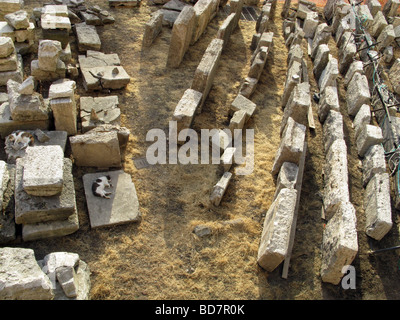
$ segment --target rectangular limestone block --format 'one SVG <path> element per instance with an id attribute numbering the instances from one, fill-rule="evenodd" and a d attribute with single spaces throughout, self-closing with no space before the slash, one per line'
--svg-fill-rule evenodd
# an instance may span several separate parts
<path id="1" fill-rule="evenodd" d="M 288 118 L 291 117 L 295 122 L 305 125 L 303 126 L 308 126 L 308 119 L 307 115 L 311 104 L 310 91 L 310 86 L 308 82 L 302 82 L 304 83 L 297 84 L 293 90 L 286 106 L 284 110 L 284 114 L 282 119 L 280 133 L 282 135 L 287 123 Z"/>
<path id="2" fill-rule="evenodd" d="M 388 24 L 384 15 L 381 11 L 378 11 L 374 17 L 373 21 L 369 28 L 370 35 L 376 39 L 377 39 L 382 31 Z"/>
<path id="3" fill-rule="evenodd" d="M 374 175 L 386 172 L 386 167 L 385 154 L 383 146 L 379 144 L 376 144 L 369 148 L 362 162 L 362 172 L 363 172 L 362 176 L 363 186 L 366 187 L 366 186 Z"/>
<path id="4" fill-rule="evenodd" d="M 369 104 L 371 95 L 369 89 L 368 80 L 366 76 L 359 73 L 355 73 L 352 79 L 349 83 L 346 93 L 346 97 L 348 114 L 354 116 L 356 115 L 360 108 L 364 104 Z"/>
<path id="5" fill-rule="evenodd" d="M 17 69 L 12 71 L 8 71 L 0 72 L 0 86 L 6 86 L 9 79 L 21 83 L 23 82 L 23 60 L 21 55 L 17 53 Z"/>
<path id="6" fill-rule="evenodd" d="M 121 170 L 114 171 L 101 172 L 85 174 L 83 177 L 83 181 L 91 228 L 123 224 L 133 222 L 137 222 L 141 220 L 141 216 L 140 207 L 136 191 L 135 185 L 132 180 L 131 175 Z M 92 190 L 92 185 L 98 177 L 110 176 L 111 184 L 110 188 L 105 188 L 106 192 L 110 192 L 109 199 L 95 196 Z"/>
<path id="7" fill-rule="evenodd" d="M 338 63 L 337 59 L 332 57 L 328 60 L 328 62 L 325 68 L 322 72 L 318 82 L 318 85 L 322 93 L 325 89 L 325 87 L 334 85 L 339 74 Z"/>
<path id="8" fill-rule="evenodd" d="M 389 24 L 382 30 L 378 38 L 377 39 L 378 45 L 377 43 L 376 50 L 379 51 L 383 51 L 384 49 L 392 44 L 396 36 L 394 30 L 393 25 L 391 24 Z"/>
<path id="9" fill-rule="evenodd" d="M 393 224 L 392 221 L 392 217 L 390 195 L 390 188 L 389 175 L 386 173 L 376 173 L 368 183 L 364 193 L 364 204 L 363 204 L 366 220 L 366 234 L 378 241 L 382 239 L 390 230 Z"/>
<path id="10" fill-rule="evenodd" d="M 87 91 L 107 89 L 122 89 L 127 86 L 130 81 L 130 77 L 122 66 L 100 66 L 98 67 L 90 68 L 86 68 L 81 70 L 83 78 L 83 85 Z"/>
<path id="11" fill-rule="evenodd" d="M 117 132 L 98 132 L 88 133 L 90 132 L 80 135 L 72 136 L 69 138 L 73 157 L 77 166 L 89 166 L 101 168 L 116 167 L 121 167 L 121 157 Z"/>
<path id="12" fill-rule="evenodd" d="M 382 7 L 379 1 L 377 0 L 370 0 L 366 2 L 368 3 L 367 4 L 371 14 L 374 18 L 376 14 L 377 14 L 377 12 L 382 10 Z"/>
<path id="13" fill-rule="evenodd" d="M 369 125 L 371 121 L 371 115 L 370 106 L 366 104 L 363 104 L 360 108 L 353 120 L 353 125 L 355 132 L 355 137 L 357 138 L 360 132 L 364 127 L 365 125 Z"/>
<path id="14" fill-rule="evenodd" d="M 322 45 L 318 46 L 317 52 L 314 61 L 313 73 L 315 77 L 316 81 L 318 81 L 329 60 L 330 49 L 329 48 L 327 44 L 320 44 Z"/>
<path id="15" fill-rule="evenodd" d="M 9 247 L 0 248 L 0 284 L 1 282 L 0 297 L 1 300 L 52 300 L 54 297 L 54 293 L 52 288 L 52 284 L 48 276 L 43 272 L 36 259 L 33 249 L 17 248 Z"/>
<path id="16" fill-rule="evenodd" d="M 219 65 L 220 57 L 222 52 L 223 46 L 223 40 L 219 39 L 213 39 L 207 48 L 195 72 L 192 82 L 191 89 L 201 92 L 203 95 L 202 102 L 198 112 L 201 112 L 202 106 L 207 97 L 212 86 L 215 75 Z"/>
<path id="17" fill-rule="evenodd" d="M 356 60 L 351 63 L 349 68 L 346 72 L 344 79 L 344 83 L 345 87 L 347 87 L 356 72 L 357 73 L 364 74 L 363 63 L 363 62 L 359 60 Z"/>
<path id="18" fill-rule="evenodd" d="M 182 61 L 185 54 L 189 47 L 191 41 L 196 18 L 194 10 L 192 6 L 185 6 L 181 12 L 173 25 L 170 43 L 168 54 L 167 63 L 167 67 L 177 68 Z"/>
<path id="19" fill-rule="evenodd" d="M 324 148 L 326 154 L 334 141 L 338 139 L 344 139 L 343 120 L 342 114 L 341 113 L 337 111 L 331 110 L 328 114 L 327 118 L 323 125 L 323 134 Z"/>
<path id="20" fill-rule="evenodd" d="M 87 24 L 83 22 L 84 23 L 79 23 L 74 25 L 74 29 L 77 37 L 78 47 L 79 52 L 84 52 L 88 50 L 95 50 L 99 51 L 101 47 L 101 41 L 96 29 L 96 27 L 92 25 L 87 25 Z"/>
<path id="21" fill-rule="evenodd" d="M 283 94 L 281 104 L 282 107 L 285 107 L 290 96 L 292 91 L 297 84 L 300 83 L 301 77 L 302 67 L 302 63 L 294 60 L 288 70 Z"/>
<path id="22" fill-rule="evenodd" d="M 79 230 L 79 223 L 78 214 L 75 208 L 74 214 L 73 212 L 68 218 L 64 220 L 50 221 L 38 223 L 30 224 L 24 224 L 22 227 L 22 235 L 23 241 L 33 241 L 41 239 L 53 238 L 58 237 L 62 237 L 73 233 Z"/>
<path id="23" fill-rule="evenodd" d="M 15 222 L 18 224 L 31 224 L 52 221 L 65 220 L 75 212 L 76 205 L 74 180 L 72 174 L 72 163 L 70 159 L 64 157 L 64 165 L 63 186 L 60 195 L 41 197 L 43 196 L 31 196 L 24 191 L 23 182 L 24 160 L 21 158 L 16 160 L 16 174 L 15 197 Z"/>
<path id="24" fill-rule="evenodd" d="M 360 132 L 356 139 L 356 145 L 359 157 L 364 157 L 366 153 L 370 147 L 376 144 L 379 144 L 383 142 L 383 137 L 381 128 L 377 126 L 368 124 L 363 127 Z"/>
<path id="25" fill-rule="evenodd" d="M 294 189 L 283 188 L 280 192 L 268 210 L 265 217 L 258 253 L 257 261 L 260 266 L 268 272 L 272 272 L 286 257 L 288 250 L 291 229 L 296 205 L 297 191 Z"/>
<path id="26" fill-rule="evenodd" d="M 286 127 L 284 130 L 279 148 L 276 153 L 274 163 L 271 172 L 274 176 L 278 174 L 282 164 L 285 162 L 290 162 L 298 164 L 303 150 L 305 138 L 306 128 L 304 125 L 297 123 L 289 116 Z"/>
<path id="27" fill-rule="evenodd" d="M 205 30 L 209 22 L 213 19 L 217 12 L 218 8 L 219 1 L 215 0 L 198 0 L 193 7 L 195 12 L 196 18 L 196 22 L 192 38 L 191 44 L 194 44 L 198 40 Z"/>
<path id="28" fill-rule="evenodd" d="M 249 99 L 252 95 L 255 92 L 258 81 L 258 79 L 246 77 L 243 82 L 238 93 L 245 97 Z"/>
<path id="29" fill-rule="evenodd" d="M 348 177 L 347 148 L 344 139 L 337 139 L 332 144 L 326 155 L 326 157 L 323 169 L 324 179 L 323 208 L 328 221 L 341 203 L 348 202 L 350 198 L 349 194 Z"/>
<path id="30" fill-rule="evenodd" d="M 32 147 L 28 146 L 24 158 L 23 181 L 24 191 L 33 196 L 52 196 L 61 193 L 63 185 L 64 165 L 64 153 L 62 148 L 56 144 L 52 146 L 36 146 Z"/>
<path id="31" fill-rule="evenodd" d="M 237 26 L 237 22 L 236 15 L 235 13 L 231 13 L 224 21 L 220 28 L 219 29 L 216 37 L 224 41 L 224 46 L 225 48 L 228 43 L 231 35 Z"/>
<path id="32" fill-rule="evenodd" d="M 0 72 L 13 71 L 17 70 L 18 66 L 18 61 L 16 52 L 13 53 L 7 57 L 3 58 L 0 58 Z"/>
<path id="33" fill-rule="evenodd" d="M 68 135 L 73 135 L 77 134 L 77 116 L 75 100 L 70 98 L 56 98 L 50 100 L 50 107 L 53 112 L 55 126 L 56 130 L 61 131 L 66 131 Z"/>
<path id="34" fill-rule="evenodd" d="M 234 137 L 235 131 L 235 129 L 238 130 L 244 129 L 243 128 L 246 122 L 247 116 L 247 115 L 246 111 L 241 109 L 242 110 L 239 110 L 235 111 L 231 119 L 230 118 L 229 129 L 231 130 L 232 134 L 233 138 Z"/>
<path id="35" fill-rule="evenodd" d="M 149 47 L 161 32 L 162 31 L 162 27 L 163 15 L 162 11 L 159 10 L 154 13 L 149 21 L 145 23 L 145 28 L 143 36 L 143 46 L 148 47 Z"/>
<path id="36" fill-rule="evenodd" d="M 250 67 L 247 77 L 250 78 L 259 79 L 264 69 L 266 62 L 268 54 L 268 47 L 260 47 L 259 51 L 258 52 L 255 56 L 253 61 Z"/>
<path id="37" fill-rule="evenodd" d="M 232 177 L 232 173 L 228 172 L 225 172 L 215 186 L 214 186 L 210 196 L 210 202 L 215 206 L 219 206 L 220 203 L 225 193 L 230 181 Z"/>
<path id="38" fill-rule="evenodd" d="M 339 99 L 336 85 L 334 86 L 326 86 L 324 92 L 321 93 L 320 99 L 318 107 L 318 113 L 319 121 L 323 124 L 327 116 L 331 110 L 340 112 Z"/>
<path id="39" fill-rule="evenodd" d="M 320 23 L 317 27 L 315 31 L 314 37 L 312 42 L 311 51 L 311 58 L 314 59 L 316 55 L 319 46 L 323 44 L 328 44 L 330 38 L 332 37 L 331 32 L 331 27 L 329 26 L 325 23 Z"/>
<path id="40" fill-rule="evenodd" d="M 177 121 L 177 130 L 178 134 L 183 129 L 190 128 L 195 115 L 197 109 L 200 105 L 202 98 L 202 93 L 191 89 L 187 89 L 178 103 L 173 114 L 172 120 Z"/>
<path id="41" fill-rule="evenodd" d="M 354 206 L 349 202 L 342 202 L 337 208 L 332 218 L 328 222 L 323 232 L 322 249 L 321 275 L 322 281 L 338 285 L 343 275 L 342 268 L 352 263 L 358 251 L 358 243 L 356 223 L 356 216 Z"/>

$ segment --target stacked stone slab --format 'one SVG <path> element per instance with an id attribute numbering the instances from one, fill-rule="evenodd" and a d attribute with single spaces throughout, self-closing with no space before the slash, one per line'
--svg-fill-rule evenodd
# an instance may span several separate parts
<path id="1" fill-rule="evenodd" d="M 40 40 L 38 50 L 38 59 L 31 62 L 31 73 L 37 80 L 42 81 L 54 81 L 65 77 L 66 71 L 66 67 L 64 62 L 60 58 L 62 50 L 61 42 L 56 40 Z"/>
<path id="2" fill-rule="evenodd" d="M 35 27 L 34 23 L 30 22 L 28 14 L 25 10 L 20 10 L 7 14 L 4 16 L 5 21 L 0 21 L 0 37 L 2 35 L 11 37 L 15 43 L 16 50 L 19 54 L 23 55 L 28 53 L 32 51 L 35 38 Z"/>
<path id="3" fill-rule="evenodd" d="M 64 236 L 73 233 L 79 229 L 79 224 L 76 206 L 74 183 L 72 175 L 72 163 L 70 159 L 64 157 L 64 153 L 61 147 L 57 145 L 51 146 L 36 146 L 27 148 L 25 156 L 16 160 L 15 209 L 15 222 L 22 225 L 22 237 L 24 241 L 30 241 L 44 238 Z"/>
<path id="4" fill-rule="evenodd" d="M 50 107 L 53 113 L 55 128 L 59 131 L 66 131 L 68 135 L 73 135 L 77 134 L 77 115 L 75 99 L 74 95 L 75 93 L 76 85 L 75 81 L 67 79 L 61 79 L 52 83 L 49 89 Z"/>
<path id="5" fill-rule="evenodd" d="M 21 55 L 17 54 L 13 40 L 9 37 L 0 37 L 0 86 L 5 86 L 8 80 L 12 80 L 21 83 L 23 80 L 23 63 Z"/>

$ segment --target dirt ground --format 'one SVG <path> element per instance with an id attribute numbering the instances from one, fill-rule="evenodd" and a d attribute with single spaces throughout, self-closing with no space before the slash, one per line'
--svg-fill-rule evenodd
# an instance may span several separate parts
<path id="1" fill-rule="evenodd" d="M 123 169 L 131 175 L 136 187 L 143 219 L 140 223 L 91 230 L 83 191 L 82 174 L 95 170 L 74 167 L 74 172 L 80 230 L 66 237 L 16 244 L 34 249 L 38 260 L 52 251 L 66 251 L 78 253 L 91 269 L 91 298 L 112 300 L 139 299 L 183 299 L 202 300 L 237 299 L 241 300 L 274 299 L 290 300 L 337 299 L 400 299 L 400 262 L 398 253 L 394 251 L 371 255 L 369 240 L 364 231 L 365 221 L 362 206 L 361 163 L 354 146 L 354 133 L 345 109 L 345 94 L 341 76 L 338 80 L 348 151 L 351 200 L 357 211 L 359 252 L 353 263 L 357 276 L 356 289 L 345 290 L 338 286 L 322 283 L 320 276 L 322 234 L 325 221 L 321 219 L 322 193 L 323 188 L 322 169 L 324 158 L 321 126 L 318 120 L 315 101 L 313 107 L 316 129 L 307 133 L 308 148 L 294 245 L 288 279 L 281 278 L 281 266 L 271 273 L 264 272 L 256 262 L 263 221 L 274 195 L 275 183 L 270 173 L 275 154 L 280 142 L 279 130 L 283 113 L 280 104 L 286 73 L 287 49 L 284 45 L 281 15 L 282 2 L 278 4 L 269 29 L 274 32 L 274 45 L 268 56 L 267 64 L 251 100 L 257 104 L 257 110 L 246 126 L 255 130 L 255 171 L 249 176 L 234 176 L 219 207 L 210 207 L 209 202 L 210 191 L 219 178 L 216 165 L 158 165 L 138 170 L 132 160 L 144 157 L 150 142 L 146 142 L 146 131 L 155 128 L 167 129 L 176 105 L 185 90 L 190 87 L 195 70 L 207 46 L 215 36 L 226 15 L 220 11 L 197 43 L 190 47 L 179 69 L 169 69 L 165 67 L 172 30 L 166 27 L 150 48 L 142 48 L 142 37 L 145 23 L 158 7 L 148 6 L 144 0 L 139 8 L 109 8 L 106 0 L 87 0 L 86 4 L 96 4 L 108 10 L 116 19 L 115 24 L 97 27 L 102 43 L 102 51 L 106 53 L 118 53 L 122 65 L 132 78 L 126 89 L 114 91 L 119 96 L 122 124 L 132 132 L 124 157 Z M 249 69 L 251 54 L 250 45 L 255 29 L 255 22 L 241 20 L 222 55 L 220 65 L 212 88 L 201 115 L 196 117 L 192 127 L 198 131 L 205 128 L 225 128 L 229 125 L 228 109 Z M 393 209 L 394 227 L 382 241 L 373 243 L 375 249 L 399 245 L 398 213 Z M 211 236 L 200 238 L 193 233 L 193 228 L 200 223 L 211 226 L 214 232 Z M 311 92 L 318 92 L 312 73 L 312 62 L 308 59 Z M 221 222 L 239 218 L 243 219 L 243 225 L 229 226 Z M 28 11 L 46 1 L 25 1 Z M 87 95 L 78 79 L 78 97 Z M 332 52 L 337 51 L 332 38 L 330 45 Z M 76 59 L 76 45 L 71 45 Z"/>

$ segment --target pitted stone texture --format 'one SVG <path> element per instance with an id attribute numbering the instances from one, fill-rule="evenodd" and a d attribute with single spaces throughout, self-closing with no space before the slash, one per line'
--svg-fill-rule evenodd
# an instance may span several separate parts
<path id="1" fill-rule="evenodd" d="M 295 189 L 290 189 L 284 188 L 279 193 L 266 214 L 263 227 L 258 253 L 257 261 L 260 266 L 268 272 L 272 272 L 285 258 L 288 250 L 290 234 L 296 204 L 297 192 Z"/>
<path id="2" fill-rule="evenodd" d="M 149 21 L 145 24 L 145 28 L 143 36 L 143 46 L 148 47 L 149 47 L 161 32 L 162 30 L 163 11 L 159 10 L 154 13 Z"/>
<path id="3" fill-rule="evenodd" d="M 5 15 L 5 19 L 8 23 L 10 25 L 15 29 L 17 30 L 21 29 L 25 29 L 29 28 L 29 18 L 28 13 L 24 10 L 18 10 L 18 11 Z"/>
<path id="4" fill-rule="evenodd" d="M 366 104 L 365 104 L 363 105 L 362 105 L 354 119 L 353 124 L 355 132 L 355 137 L 357 138 L 360 132 L 364 127 L 365 125 L 369 125 L 371 121 L 371 115 L 370 106 Z"/>
<path id="5" fill-rule="evenodd" d="M 27 147 L 24 159 L 23 184 L 24 190 L 29 194 L 35 196 L 52 196 L 60 193 L 63 185 L 63 170 L 64 164 L 63 160 L 64 156 L 64 152 L 60 146 L 54 145 L 56 146 L 45 146 Z"/>
<path id="6" fill-rule="evenodd" d="M 15 48 L 13 40 L 9 37 L 2 37 L 4 36 L 0 37 L 0 58 L 4 58 L 8 57 L 15 52 Z"/>
<path id="7" fill-rule="evenodd" d="M 5 248 L 0 248 L 0 300 L 52 300 L 54 296 L 51 283 L 49 279 L 41 269 L 36 260 L 33 249 L 3 247 Z"/>
<path id="8" fill-rule="evenodd" d="M 344 274 L 342 272 L 342 268 L 352 263 L 358 251 L 358 243 L 356 223 L 356 216 L 354 206 L 349 202 L 345 202 L 339 205 L 333 216 L 327 223 L 323 233 L 322 250 L 321 277 L 323 282 L 327 282 L 336 285 L 339 283 Z"/>
<path id="9" fill-rule="evenodd" d="M 276 188 L 274 196 L 274 199 L 278 196 L 281 190 L 285 188 L 292 189 L 294 189 L 297 181 L 297 178 L 299 169 L 297 165 L 293 163 L 289 162 L 284 162 L 281 167 L 280 171 L 277 178 Z"/>
<path id="10" fill-rule="evenodd" d="M 257 107 L 255 103 L 243 96 L 239 94 L 238 94 L 234 100 L 231 105 L 231 112 L 235 112 L 241 110 L 245 111 L 246 113 L 246 122 L 251 118 L 255 111 Z"/>
<path id="11" fill-rule="evenodd" d="M 359 156 L 364 157 L 366 153 L 370 147 L 376 144 L 379 144 L 383 142 L 383 137 L 381 128 L 377 126 L 373 125 L 365 125 L 360 132 L 356 139 L 356 145 L 358 153 Z"/>
<path id="12" fill-rule="evenodd" d="M 336 111 L 340 111 L 339 103 L 339 99 L 336 85 L 334 86 L 329 86 L 325 87 L 325 91 L 321 93 L 318 109 L 318 113 L 319 121 L 323 124 L 326 119 L 327 115 L 328 115 L 330 110 Z"/>
<path id="13" fill-rule="evenodd" d="M 365 211 L 366 221 L 366 234 L 378 241 L 382 239 L 390 230 L 393 224 L 392 221 L 392 217 L 390 195 L 390 188 L 389 175 L 386 173 L 377 173 L 372 177 L 367 186 L 364 193 L 364 202 L 363 206 Z"/>
<path id="14" fill-rule="evenodd" d="M 381 11 L 378 11 L 374 18 L 374 19 L 369 29 L 371 36 L 375 38 L 378 38 L 383 29 L 388 25 L 387 21 L 386 21 L 385 17 Z"/>
<path id="15" fill-rule="evenodd" d="M 365 187 L 371 179 L 375 174 L 384 173 L 386 172 L 386 167 L 385 154 L 383 146 L 378 144 L 369 148 L 362 162 L 362 170 L 363 174 L 362 176 L 363 186 Z"/>
<path id="16" fill-rule="evenodd" d="M 190 128 L 195 115 L 197 109 L 200 105 L 202 98 L 202 93 L 191 89 L 187 89 L 184 93 L 178 104 L 175 109 L 173 116 L 173 120 L 177 121 L 177 131 L 178 133 L 183 129 Z"/>
<path id="17" fill-rule="evenodd" d="M 355 73 L 360 73 L 361 75 L 364 74 L 363 63 L 363 62 L 359 60 L 355 60 L 355 61 L 351 63 L 349 69 L 348 69 L 344 78 L 344 86 L 345 84 L 346 88 L 352 79 Z"/>
<path id="18" fill-rule="evenodd" d="M 314 65 L 313 72 L 316 80 L 318 81 L 329 60 L 330 49 L 329 48 L 327 44 L 323 44 L 318 47 L 316 55 L 314 61 Z"/>
<path id="19" fill-rule="evenodd" d="M 338 139 L 344 139 L 343 122 L 343 118 L 341 113 L 337 111 L 331 110 L 328 114 L 327 118 L 323 125 L 323 131 L 324 149 L 326 154 L 329 150 L 333 142 Z"/>
<path id="20" fill-rule="evenodd" d="M 40 40 L 39 44 L 38 53 L 38 65 L 41 70 L 45 71 L 56 72 L 58 63 L 61 53 L 62 49 L 60 41 L 46 40 Z"/>

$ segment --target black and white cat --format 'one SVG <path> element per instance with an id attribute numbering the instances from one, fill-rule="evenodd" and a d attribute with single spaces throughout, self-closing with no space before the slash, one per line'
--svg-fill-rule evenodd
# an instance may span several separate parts
<path id="1" fill-rule="evenodd" d="M 7 136 L 5 141 L 6 145 L 10 145 L 14 150 L 21 150 L 33 145 L 34 143 L 34 139 L 33 135 L 27 132 L 21 131 L 17 131 Z"/>
<path id="2" fill-rule="evenodd" d="M 109 195 L 113 194 L 111 193 L 113 192 L 106 192 L 105 188 L 111 188 L 112 186 L 111 182 L 111 178 L 108 174 L 107 176 L 103 176 L 99 177 L 93 182 L 92 187 L 92 191 L 94 196 L 110 199 Z"/>

